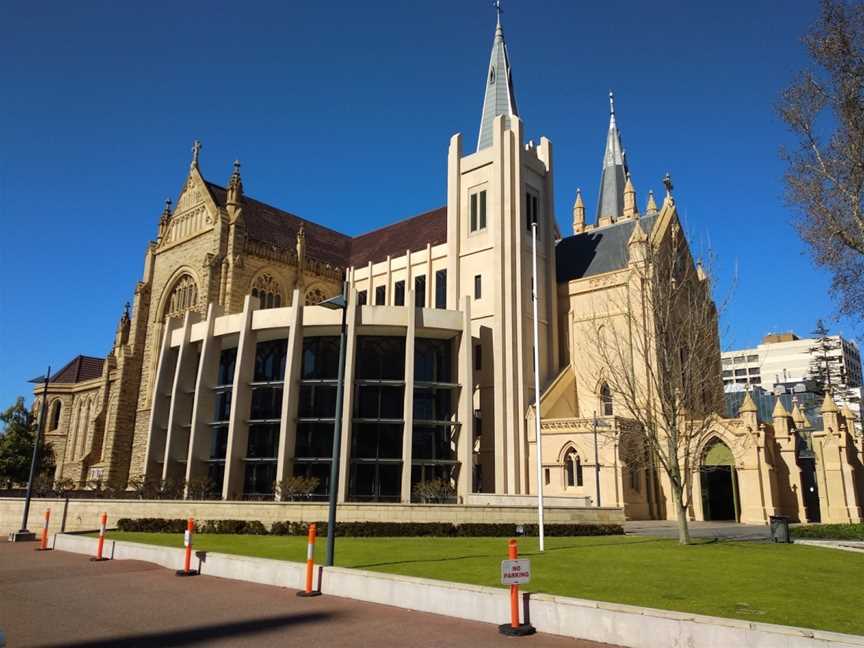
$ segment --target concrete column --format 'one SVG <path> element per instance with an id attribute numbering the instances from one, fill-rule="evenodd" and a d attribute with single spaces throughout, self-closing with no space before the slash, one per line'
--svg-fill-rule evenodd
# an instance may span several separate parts
<path id="1" fill-rule="evenodd" d="M 155 464 L 164 454 L 170 408 L 170 396 L 176 358 L 176 352 L 171 352 L 170 341 L 173 330 L 180 324 L 178 319 L 169 319 L 163 329 L 162 343 L 159 349 L 155 378 L 152 384 L 150 418 L 148 426 L 148 438 L 145 453 L 145 464 L 143 473 L 146 479 L 160 477 L 163 471 Z M 83 420 L 83 430 L 79 421 L 78 438 L 87 433 L 88 417 Z"/>
<path id="2" fill-rule="evenodd" d="M 431 243 L 427 243 L 426 250 L 426 282 L 425 303 L 425 307 L 430 308 L 434 308 L 435 304 L 435 279 L 432 264 Z"/>
<path id="3" fill-rule="evenodd" d="M 447 202 L 447 245 L 448 249 L 447 260 L 447 308 L 453 310 L 458 309 L 461 288 L 460 277 L 460 261 L 462 234 L 461 201 L 461 174 L 462 140 L 461 134 L 456 134 L 451 137 L 448 153 Z"/>
<path id="4" fill-rule="evenodd" d="M 210 457 L 210 443 L 212 431 L 209 425 L 214 414 L 215 402 L 213 388 L 217 377 L 221 344 L 213 335 L 216 317 L 221 313 L 221 308 L 211 303 L 208 307 L 205 328 L 205 335 L 201 343 L 201 355 L 197 372 L 193 402 L 186 474 L 187 488 L 190 481 L 206 477 L 208 473 L 207 461 Z"/>
<path id="5" fill-rule="evenodd" d="M 385 305 L 392 306 L 394 302 L 393 297 L 392 266 L 392 259 L 390 255 L 387 255 L 386 260 L 385 290 Z"/>
<path id="6" fill-rule="evenodd" d="M 417 310 L 414 306 L 414 290 L 408 290 L 407 295 L 409 305 L 407 309 L 408 317 L 405 346 L 405 365 L 404 378 L 405 384 L 403 410 L 404 425 L 403 430 L 401 502 L 410 503 L 411 499 L 412 442 L 413 436 L 413 408 L 415 352 L 416 322 Z"/>
<path id="7" fill-rule="evenodd" d="M 338 502 L 344 503 L 347 497 L 350 472 L 350 460 L 351 436 L 353 413 L 355 361 L 356 340 L 358 321 L 361 311 L 357 305 L 357 290 L 350 287 L 346 316 L 347 332 L 345 381 L 343 395 L 343 411 Z"/>
<path id="8" fill-rule="evenodd" d="M 193 316 L 192 311 L 187 311 L 183 319 L 181 343 L 179 349 L 172 383 L 163 468 L 161 476 L 163 480 L 185 478 L 186 469 L 183 464 L 187 457 L 187 446 L 189 431 L 188 424 L 191 419 L 192 391 L 197 370 L 194 357 L 194 350 L 189 342 Z"/>
<path id="9" fill-rule="evenodd" d="M 460 385 L 457 410 L 457 420 L 460 424 L 457 430 L 457 458 L 460 464 L 459 469 L 457 487 L 457 494 L 461 503 L 465 503 L 466 497 L 473 491 L 473 439 L 474 435 L 473 388 L 473 341 L 471 323 L 471 300 L 470 296 L 464 296 L 462 309 L 463 323 L 458 352 L 457 380 Z M 448 303 L 450 298 L 448 289 Z"/>
<path id="10" fill-rule="evenodd" d="M 223 489 L 223 499 L 239 498 L 242 494 L 245 468 L 244 461 L 248 445 L 248 421 L 251 403 L 251 390 L 249 386 L 254 368 L 256 335 L 252 329 L 252 319 L 254 310 L 258 307 L 258 299 L 249 295 L 245 295 L 232 392 Z"/>
<path id="11" fill-rule="evenodd" d="M 303 344 L 303 331 L 302 327 L 303 307 L 300 302 L 299 291 L 295 289 L 293 296 L 293 303 L 288 341 L 281 412 L 279 445 L 276 481 L 281 482 L 293 475 L 293 461 L 295 454 L 296 436 Z"/>

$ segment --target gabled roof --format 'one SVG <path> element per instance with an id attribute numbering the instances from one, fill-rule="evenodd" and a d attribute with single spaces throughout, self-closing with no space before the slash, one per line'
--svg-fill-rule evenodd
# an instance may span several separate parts
<path id="1" fill-rule="evenodd" d="M 101 377 L 104 365 L 104 358 L 94 357 L 90 356 L 78 355 L 60 370 L 52 375 L 49 380 L 50 383 L 77 383 Z"/>
<path id="2" fill-rule="evenodd" d="M 303 223 L 306 243 L 306 251 L 309 256 L 338 267 L 343 266 L 349 254 L 351 237 L 345 235 L 244 195 L 242 199 L 243 216 L 247 233 L 250 239 L 281 248 L 294 249 L 300 224 Z M 223 208 L 226 203 L 227 189 L 209 182 L 205 181 L 216 203 Z"/>
<path id="3" fill-rule="evenodd" d="M 629 261 L 628 242 L 633 232 L 637 219 L 644 232 L 650 233 L 658 216 L 652 215 L 634 219 L 619 220 L 607 226 L 594 229 L 562 239 L 556 244 L 556 273 L 558 282 L 562 283 L 624 268 Z"/>
<path id="4" fill-rule="evenodd" d="M 486 78 L 486 87 L 477 147 L 477 151 L 490 147 L 493 142 L 493 121 L 499 115 L 504 115 L 504 128 L 510 128 L 510 116 L 518 117 L 518 113 L 512 81 L 508 50 L 504 38 L 499 15 L 494 38 L 489 67 Z"/>
<path id="5" fill-rule="evenodd" d="M 308 256 L 338 267 L 366 265 L 369 261 L 376 262 L 385 260 L 388 255 L 394 257 L 404 255 L 406 250 L 417 251 L 425 248 L 428 243 L 436 245 L 447 241 L 447 210 L 444 206 L 355 237 L 348 236 L 257 200 L 244 194 L 242 198 L 243 217 L 249 239 L 282 248 L 294 249 L 300 224 L 304 227 L 306 250 Z M 227 193 L 226 189 L 213 183 L 204 181 L 217 205 L 225 207 Z"/>

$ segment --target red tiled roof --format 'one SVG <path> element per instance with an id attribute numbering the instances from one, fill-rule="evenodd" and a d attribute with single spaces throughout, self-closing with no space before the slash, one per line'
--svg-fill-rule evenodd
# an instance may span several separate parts
<path id="1" fill-rule="evenodd" d="M 355 267 L 385 260 L 388 255 L 394 257 L 403 255 L 406 250 L 415 251 L 424 249 L 428 243 L 436 245 L 447 241 L 447 207 L 441 207 L 353 238 L 351 244 L 350 264 Z"/>
<path id="2" fill-rule="evenodd" d="M 104 358 L 79 355 L 57 372 L 50 377 L 49 382 L 54 383 L 77 383 L 101 377 L 104 364 Z"/>
<path id="3" fill-rule="evenodd" d="M 394 257 L 403 255 L 406 250 L 415 251 L 424 249 L 428 243 L 435 245 L 446 242 L 447 234 L 446 207 L 438 208 L 356 237 L 351 237 L 243 195 L 243 216 L 249 238 L 275 247 L 294 249 L 297 232 L 302 221 L 304 225 L 307 255 L 337 267 L 366 265 L 369 261 L 376 262 L 385 260 L 388 255 Z M 216 204 L 225 207 L 227 189 L 209 182 L 205 182 Z"/>

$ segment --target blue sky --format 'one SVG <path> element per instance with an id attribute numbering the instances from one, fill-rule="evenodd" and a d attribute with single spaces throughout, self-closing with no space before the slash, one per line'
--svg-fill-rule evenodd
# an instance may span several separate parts
<path id="1" fill-rule="evenodd" d="M 175 198 L 185 176 L 193 138 L 202 139 L 201 168 L 206 178 L 224 185 L 239 157 L 248 195 L 353 235 L 446 203 L 446 151 L 451 134 L 462 131 L 468 148 L 475 145 L 495 17 L 488 1 L 378 2 L 36 3 L 12 0 L 3 6 L 4 37 L 0 43 L 0 217 L 5 235 L 0 258 L 0 405 L 29 390 L 25 380 L 80 354 L 103 355 L 110 350 L 116 323 L 141 274 L 146 243 L 154 236 L 164 198 Z M 771 108 L 781 88 L 806 61 L 800 37 L 817 16 L 817 2 L 640 3 L 505 0 L 503 18 L 518 102 L 528 138 L 550 137 L 554 146 L 556 211 L 562 231 L 570 232 L 570 206 L 580 186 L 593 216 L 608 118 L 607 92 L 615 90 L 617 114 L 641 207 L 650 188 L 661 194 L 663 173 L 672 172 L 678 204 L 697 254 L 709 247 L 717 254 L 717 290 L 724 295 L 737 272 L 733 301 L 723 318 L 724 347 L 756 344 L 768 330 L 810 331 L 817 318 L 831 319 L 836 309 L 827 292 L 829 278 L 814 266 L 789 223 L 790 213 L 783 203 L 779 146 L 790 139 Z M 861 335 L 861 322 L 831 320 L 834 331 Z"/>

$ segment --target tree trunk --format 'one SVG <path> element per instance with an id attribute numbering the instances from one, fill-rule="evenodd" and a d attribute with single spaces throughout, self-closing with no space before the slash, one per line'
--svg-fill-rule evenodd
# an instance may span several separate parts
<path id="1" fill-rule="evenodd" d="M 672 485 L 672 491 L 673 499 L 675 504 L 678 527 L 678 538 L 681 545 L 686 545 L 690 544 L 690 536 L 686 509 L 683 504 L 683 491 L 673 480 Z"/>

